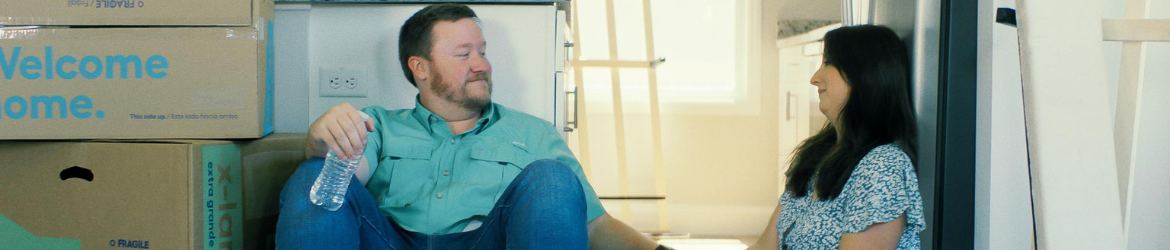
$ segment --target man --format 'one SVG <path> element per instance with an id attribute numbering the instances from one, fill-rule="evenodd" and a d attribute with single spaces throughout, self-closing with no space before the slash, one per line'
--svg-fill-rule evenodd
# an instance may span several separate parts
<path id="1" fill-rule="evenodd" d="M 653 249 L 662 247 L 606 214 L 576 159 L 550 123 L 491 102 L 491 66 L 485 55 L 486 45 L 475 13 L 467 6 L 455 4 L 439 4 L 426 7 L 409 18 L 401 29 L 399 57 L 408 80 L 419 89 L 415 109 L 389 110 L 374 106 L 358 111 L 348 104 L 336 105 L 312 124 L 306 154 L 324 158 L 329 150 L 345 159 L 362 156 L 354 181 L 350 183 L 343 206 L 337 211 L 331 212 L 309 203 L 308 193 L 322 167 L 321 159 L 312 159 L 302 164 L 287 182 L 281 195 L 281 210 L 276 241 L 279 249 L 583 249 Z M 370 120 L 363 122 L 360 112 L 368 113 Z"/>

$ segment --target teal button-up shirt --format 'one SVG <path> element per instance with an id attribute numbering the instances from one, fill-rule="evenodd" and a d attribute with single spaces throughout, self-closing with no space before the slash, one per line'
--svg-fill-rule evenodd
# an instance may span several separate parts
<path id="1" fill-rule="evenodd" d="M 370 165 L 371 177 L 367 184 L 368 189 L 379 204 L 381 211 L 405 229 L 426 234 L 445 234 L 462 232 L 471 222 L 487 215 L 506 188 L 525 166 L 539 159 L 555 159 L 568 165 L 580 180 L 587 204 L 587 217 L 590 222 L 605 212 L 594 190 L 587 181 L 580 165 L 551 123 L 521 112 L 493 103 L 486 109 L 474 128 L 455 136 L 442 118 L 423 107 L 416 99 L 416 107 L 412 109 L 389 110 L 376 106 L 363 109 L 375 122 L 375 130 L 369 134 L 364 154 Z"/>

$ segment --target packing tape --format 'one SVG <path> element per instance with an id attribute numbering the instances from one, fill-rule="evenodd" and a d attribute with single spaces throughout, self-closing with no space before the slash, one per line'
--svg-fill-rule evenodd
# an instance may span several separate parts
<path id="1" fill-rule="evenodd" d="M 57 26 L 0 26 L 0 40 L 23 39 L 37 39 L 38 36 L 44 34 L 51 34 L 59 31 L 63 31 L 89 29 L 108 29 L 112 30 L 145 29 L 219 29 L 223 31 L 223 38 L 231 39 L 265 41 L 268 27 L 268 19 L 260 18 L 253 26 L 247 27 L 224 27 L 220 26 L 202 27 L 174 26 L 142 27 L 119 27 L 115 26 L 107 27 L 79 27 Z"/>

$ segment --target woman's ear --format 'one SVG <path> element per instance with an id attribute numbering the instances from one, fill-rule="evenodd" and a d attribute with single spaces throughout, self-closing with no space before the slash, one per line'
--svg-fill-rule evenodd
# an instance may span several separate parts
<path id="1" fill-rule="evenodd" d="M 417 56 L 412 56 L 408 58 L 407 65 L 411 70 L 416 83 L 427 80 L 430 75 L 429 68 L 429 62 L 424 58 Z"/>

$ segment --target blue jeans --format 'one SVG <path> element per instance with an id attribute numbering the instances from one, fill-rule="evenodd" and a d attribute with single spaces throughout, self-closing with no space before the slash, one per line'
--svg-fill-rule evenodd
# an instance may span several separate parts
<path id="1" fill-rule="evenodd" d="M 467 232 L 439 235 L 429 235 L 405 230 L 383 213 L 368 190 L 355 178 L 351 180 L 343 205 L 336 211 L 328 211 L 309 202 L 309 191 L 323 167 L 323 159 L 314 158 L 302 163 L 286 183 L 280 196 L 280 213 L 277 225 L 276 246 L 280 250 L 301 249 L 588 249 L 586 207 L 582 188 L 575 174 L 563 163 L 553 160 L 540 160 L 528 165 L 508 186 L 487 216 L 481 219 L 483 223 L 480 228 Z"/>

